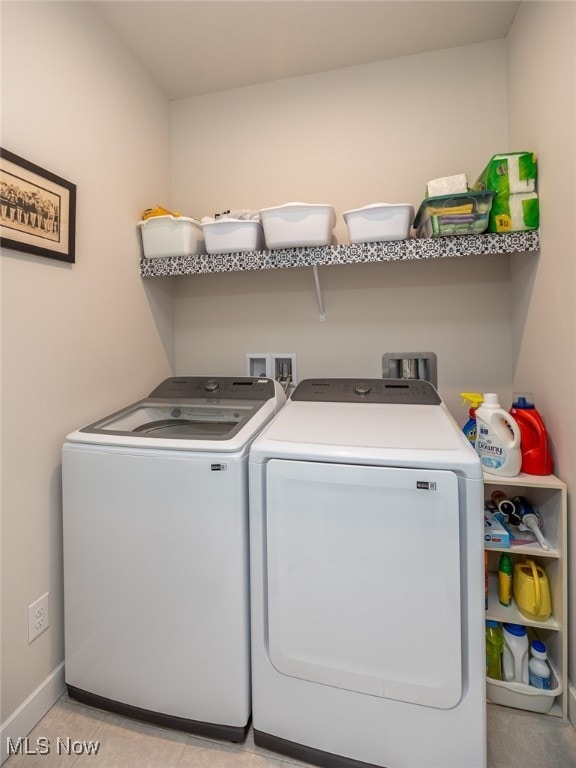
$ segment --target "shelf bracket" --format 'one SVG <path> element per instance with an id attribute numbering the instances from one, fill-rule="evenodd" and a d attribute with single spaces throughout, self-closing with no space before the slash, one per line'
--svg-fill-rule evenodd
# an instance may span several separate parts
<path id="1" fill-rule="evenodd" d="M 316 295 L 318 307 L 319 319 L 320 322 L 324 322 L 326 318 L 325 313 L 321 292 L 318 269 L 318 265 L 313 265 L 312 270 L 313 268 L 314 279 L 315 283 Z"/>

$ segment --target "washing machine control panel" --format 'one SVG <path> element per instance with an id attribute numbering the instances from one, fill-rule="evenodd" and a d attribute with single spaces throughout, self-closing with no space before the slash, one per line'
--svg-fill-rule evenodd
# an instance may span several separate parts
<path id="1" fill-rule="evenodd" d="M 294 401 L 368 403 L 437 405 L 441 403 L 441 399 L 432 384 L 424 380 L 382 379 L 309 379 L 300 382 L 290 397 Z"/>
<path id="2" fill-rule="evenodd" d="M 244 400 L 267 400 L 275 396 L 274 382 L 269 378 L 249 377 L 190 377 L 185 376 L 168 378 L 150 393 L 149 397 L 165 399 L 179 398 L 190 399 L 206 398 Z"/>

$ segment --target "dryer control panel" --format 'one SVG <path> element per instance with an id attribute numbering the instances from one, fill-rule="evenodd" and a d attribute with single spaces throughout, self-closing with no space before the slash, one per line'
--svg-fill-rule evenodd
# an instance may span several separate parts
<path id="1" fill-rule="evenodd" d="M 435 388 L 428 381 L 422 380 L 388 379 L 308 379 L 300 382 L 290 397 L 292 401 L 333 402 L 381 404 L 426 405 L 439 405 L 442 401 Z"/>

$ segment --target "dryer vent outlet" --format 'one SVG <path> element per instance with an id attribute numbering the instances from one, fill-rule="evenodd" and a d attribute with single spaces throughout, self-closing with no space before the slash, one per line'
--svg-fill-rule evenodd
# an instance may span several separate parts
<path id="1" fill-rule="evenodd" d="M 431 352 L 401 352 L 399 353 L 385 353 L 382 358 L 382 378 L 410 379 L 417 379 L 429 381 L 437 389 L 437 361 L 436 354 Z"/>

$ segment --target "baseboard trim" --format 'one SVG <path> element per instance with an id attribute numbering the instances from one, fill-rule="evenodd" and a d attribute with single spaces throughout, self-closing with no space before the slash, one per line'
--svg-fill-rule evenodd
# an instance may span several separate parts
<path id="1" fill-rule="evenodd" d="M 66 689 L 64 674 L 64 661 L 30 694 L 30 695 L 5 722 L 0 725 L 0 765 L 8 758 L 8 738 L 14 743 L 21 737 L 27 736 L 48 711 L 62 695 Z"/>
<path id="2" fill-rule="evenodd" d="M 569 684 L 567 697 L 568 701 L 568 717 L 573 727 L 576 729 L 576 686 Z"/>

